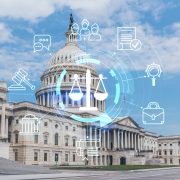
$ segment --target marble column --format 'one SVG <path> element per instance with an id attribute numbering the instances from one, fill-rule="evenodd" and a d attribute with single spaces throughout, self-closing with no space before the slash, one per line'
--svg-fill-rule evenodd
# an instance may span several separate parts
<path id="1" fill-rule="evenodd" d="M 43 93 L 43 106 L 45 106 L 45 93 Z"/>
<path id="2" fill-rule="evenodd" d="M 90 132 L 88 133 L 90 133 L 89 138 L 90 142 L 90 146 L 92 146 L 92 127 L 90 126 L 89 130 L 90 128 Z"/>
<path id="3" fill-rule="evenodd" d="M 47 93 L 47 105 L 49 108 L 49 93 Z"/>
<path id="4" fill-rule="evenodd" d="M 97 128 L 95 126 L 94 131 L 94 139 L 92 140 L 95 140 L 95 143 L 94 143 L 97 148 L 97 142 L 96 144 L 97 138 Z"/>
<path id="5" fill-rule="evenodd" d="M 4 137 L 5 131 L 5 105 L 2 105 L 2 109 L 1 120 L 1 137 Z"/>
<path id="6" fill-rule="evenodd" d="M 99 133 L 98 139 L 100 142 L 99 143 L 99 147 L 102 148 L 102 131 L 100 127 L 98 133 L 99 131 L 98 135 Z"/>
<path id="7" fill-rule="evenodd" d="M 130 148 L 130 132 L 128 132 L 128 148 Z"/>
<path id="8" fill-rule="evenodd" d="M 117 144 L 117 146 L 120 150 L 120 130 L 118 129 Z"/>
<path id="9" fill-rule="evenodd" d="M 104 137 L 103 141 L 104 139 L 103 147 L 106 148 L 106 132 L 104 128 L 104 132 L 103 139 Z"/>
<path id="10" fill-rule="evenodd" d="M 107 157 L 108 156 L 104 155 L 104 165 L 107 165 Z"/>
<path id="11" fill-rule="evenodd" d="M 6 117 L 5 120 L 5 137 L 8 138 L 8 117 Z"/>
<path id="12" fill-rule="evenodd" d="M 135 132 L 134 137 L 135 141 L 134 142 L 135 150 L 137 150 L 137 134 Z"/>
<path id="13" fill-rule="evenodd" d="M 125 140 L 125 148 L 127 148 L 127 131 L 124 132 L 125 137 L 124 142 Z"/>
<path id="14" fill-rule="evenodd" d="M 138 145 L 138 151 L 140 151 L 140 135 L 138 133 L 138 139 L 137 137 Z"/>
<path id="15" fill-rule="evenodd" d="M 110 149 L 110 140 L 109 135 L 110 133 L 108 129 L 107 134 L 107 149 Z"/>
<path id="16" fill-rule="evenodd" d="M 134 134 L 135 133 L 131 132 L 131 148 L 134 148 L 134 140 L 133 137 L 134 139 Z"/>
<path id="17" fill-rule="evenodd" d="M 121 130 L 121 149 L 124 149 L 124 141 L 123 130 Z"/>
<path id="18" fill-rule="evenodd" d="M 117 140 L 116 133 L 116 129 L 114 129 L 113 132 L 113 138 L 114 142 L 113 142 L 115 150 L 117 147 Z"/>

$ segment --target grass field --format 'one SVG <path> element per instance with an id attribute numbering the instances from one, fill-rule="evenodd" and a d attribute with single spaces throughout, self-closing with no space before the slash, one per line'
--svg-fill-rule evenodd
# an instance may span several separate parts
<path id="1" fill-rule="evenodd" d="M 50 168 L 53 169 L 62 169 L 79 170 L 101 170 L 118 171 L 135 170 L 144 169 L 150 169 L 159 168 L 174 167 L 178 167 L 176 166 L 160 165 L 114 165 L 110 166 L 54 166 Z"/>

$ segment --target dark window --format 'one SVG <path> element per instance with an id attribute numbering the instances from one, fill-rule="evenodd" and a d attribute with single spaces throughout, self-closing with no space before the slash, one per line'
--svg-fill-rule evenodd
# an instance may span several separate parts
<path id="1" fill-rule="evenodd" d="M 48 136 L 46 134 L 44 137 L 44 144 L 48 144 Z"/>
<path id="2" fill-rule="evenodd" d="M 172 144 L 169 145 L 172 146 Z"/>
<path id="3" fill-rule="evenodd" d="M 19 122 L 19 120 L 16 120 L 16 124 L 20 123 Z"/>
<path id="4" fill-rule="evenodd" d="M 170 159 L 170 164 L 173 164 L 173 159 Z"/>
<path id="5" fill-rule="evenodd" d="M 159 144 L 159 148 L 161 145 L 162 144 Z"/>
<path id="6" fill-rule="evenodd" d="M 58 124 L 57 125 L 56 123 L 55 128 L 58 128 Z"/>
<path id="7" fill-rule="evenodd" d="M 68 138 L 65 138 L 65 146 L 68 146 Z"/>
<path id="8" fill-rule="evenodd" d="M 77 128 L 73 127 L 73 131 L 76 131 L 76 129 Z"/>
<path id="9" fill-rule="evenodd" d="M 75 162 L 75 154 L 73 154 L 73 162 Z"/>
<path id="10" fill-rule="evenodd" d="M 167 151 L 165 149 L 164 154 L 165 155 L 167 155 Z"/>
<path id="11" fill-rule="evenodd" d="M 15 143 L 19 143 L 18 142 L 19 135 L 17 134 L 15 134 Z"/>
<path id="12" fill-rule="evenodd" d="M 174 154 L 173 153 L 172 149 L 171 151 L 170 149 L 170 155 Z"/>
<path id="13" fill-rule="evenodd" d="M 18 161 L 18 153 L 19 152 L 15 151 L 15 161 Z"/>
<path id="14" fill-rule="evenodd" d="M 65 161 L 68 162 L 68 154 L 65 154 Z"/>
<path id="15" fill-rule="evenodd" d="M 44 126 L 48 126 L 48 122 L 44 122 Z"/>
<path id="16" fill-rule="evenodd" d="M 57 152 L 56 154 L 55 152 L 55 162 L 58 162 L 59 157 Z"/>
<path id="17" fill-rule="evenodd" d="M 68 126 L 65 126 L 65 129 L 68 130 Z"/>
<path id="18" fill-rule="evenodd" d="M 64 82 L 66 82 L 66 75 L 64 75 Z"/>
<path id="19" fill-rule="evenodd" d="M 58 145 L 58 133 L 56 133 L 55 136 L 55 145 Z"/>
<path id="20" fill-rule="evenodd" d="M 47 161 L 47 153 L 44 153 L 44 161 Z"/>
<path id="21" fill-rule="evenodd" d="M 76 139 L 73 139 L 73 147 L 77 146 L 76 145 Z"/>
<path id="22" fill-rule="evenodd" d="M 72 81 L 71 76 L 70 74 L 69 76 L 69 82 L 71 82 Z"/>
<path id="23" fill-rule="evenodd" d="M 34 161 L 38 161 L 38 152 L 34 152 Z"/>

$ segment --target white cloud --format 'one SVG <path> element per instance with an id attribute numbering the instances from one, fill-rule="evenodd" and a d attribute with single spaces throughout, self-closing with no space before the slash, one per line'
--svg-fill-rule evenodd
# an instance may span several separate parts
<path id="1" fill-rule="evenodd" d="M 4 23 L 0 23 L 0 45 L 2 43 L 6 43 L 13 42 L 13 38 L 11 37 L 13 37 L 11 33 L 11 31 Z"/>
<path id="2" fill-rule="evenodd" d="M 173 25 L 169 25 L 169 27 L 164 28 L 165 34 L 159 33 L 147 22 L 142 24 L 141 21 L 144 12 L 148 12 L 152 14 L 155 19 L 159 19 L 162 11 L 167 10 L 168 12 L 168 6 L 171 7 L 174 5 L 168 3 L 168 4 L 163 3 L 163 1 L 143 1 L 141 0 L 137 1 L 123 0 L 119 1 L 115 0 L 82 0 L 60 0 L 62 1 L 56 0 L 33 0 L 29 1 L 19 0 L 14 0 L 12 6 L 12 1 L 8 0 L 0 0 L 0 16 L 3 17 L 19 18 L 31 21 L 36 21 L 41 18 L 48 16 L 57 10 L 61 10 L 65 7 L 69 7 L 75 15 L 80 20 L 86 18 L 92 23 L 97 22 L 100 26 L 100 31 L 102 35 L 102 42 L 96 44 L 90 45 L 94 50 L 94 52 L 99 51 L 107 51 L 111 52 L 116 51 L 116 26 L 137 26 L 137 35 L 141 40 L 143 44 L 142 51 L 138 52 L 128 52 L 130 60 L 134 63 L 128 64 L 130 69 L 143 70 L 149 64 L 154 61 L 160 63 L 165 71 L 173 73 L 179 72 L 180 68 L 180 60 L 179 62 L 180 52 L 179 23 L 174 23 Z M 4 36 L 6 40 L 10 39 L 12 33 L 8 30 L 2 32 L 7 33 Z M 123 52 L 119 52 L 124 59 L 125 57 Z M 171 31 L 171 33 L 166 33 Z M 0 27 L 1 30 L 1 24 Z"/>

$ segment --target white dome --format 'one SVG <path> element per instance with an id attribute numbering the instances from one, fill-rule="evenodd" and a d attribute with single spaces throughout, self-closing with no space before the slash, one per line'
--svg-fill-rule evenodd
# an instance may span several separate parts
<path id="1" fill-rule="evenodd" d="M 63 48 L 56 52 L 50 61 L 49 65 L 51 66 L 62 65 L 62 63 L 75 63 L 76 60 L 82 59 L 86 57 L 87 59 L 88 55 L 88 54 L 81 50 L 78 46 L 79 45 L 77 45 L 73 43 L 67 43 Z"/>

